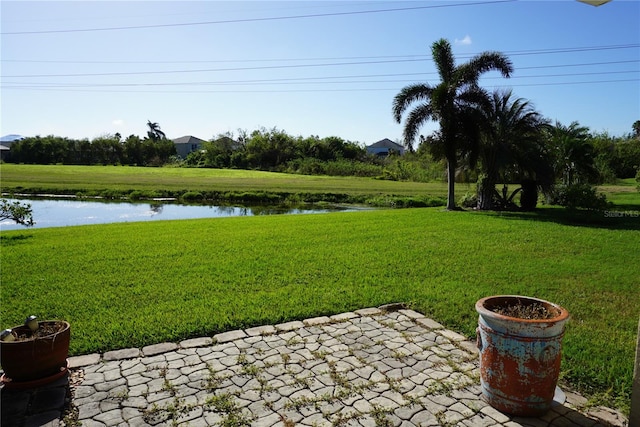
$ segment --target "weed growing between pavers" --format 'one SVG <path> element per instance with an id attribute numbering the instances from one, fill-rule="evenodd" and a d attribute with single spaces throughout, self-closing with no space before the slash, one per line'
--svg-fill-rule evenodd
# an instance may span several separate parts
<path id="1" fill-rule="evenodd" d="M 387 415 L 391 414 L 393 411 L 382 407 L 378 405 L 373 405 L 373 408 L 370 414 L 373 418 L 376 424 L 376 427 L 393 427 L 393 423 L 387 418 Z"/>
<path id="2" fill-rule="evenodd" d="M 248 362 L 247 358 L 245 353 L 241 353 L 237 358 L 237 362 L 241 367 L 241 374 L 246 375 L 252 377 L 258 377 L 262 369 L 257 366 L 253 364 Z"/>
<path id="3" fill-rule="evenodd" d="M 161 406 L 154 402 L 151 407 L 143 411 L 143 420 L 148 423 L 155 424 L 165 421 L 170 421 L 172 426 L 177 426 L 179 422 L 179 418 L 187 414 L 198 407 L 194 404 L 187 404 L 184 398 L 177 396 L 177 389 L 167 377 L 168 367 L 160 367 L 158 370 L 160 376 L 163 380 L 161 391 L 169 393 L 173 398 L 170 402 Z M 124 395 L 128 396 L 128 390 Z"/>
<path id="4" fill-rule="evenodd" d="M 453 420 L 448 420 L 444 411 L 439 411 L 434 414 L 436 418 L 436 419 L 441 427 L 454 427 L 456 424 Z"/>
<path id="5" fill-rule="evenodd" d="M 203 383 L 204 388 L 208 391 L 212 391 L 218 388 L 222 382 L 230 378 L 230 376 L 219 376 L 217 372 L 212 369 L 211 365 L 207 364 L 207 368 L 209 372 L 209 375 Z"/>
<path id="6" fill-rule="evenodd" d="M 129 395 L 129 391 L 125 388 L 114 392 L 112 390 L 110 393 L 110 398 L 120 403 L 125 400 L 128 399 Z"/>
<path id="7" fill-rule="evenodd" d="M 168 368 L 164 367 L 160 369 L 160 375 L 163 379 L 163 383 L 162 388 L 163 391 L 167 391 L 171 396 L 175 396 L 176 394 L 176 388 L 167 377 Z"/>
<path id="8" fill-rule="evenodd" d="M 205 401 L 205 406 L 210 408 L 215 412 L 223 414 L 223 419 L 220 424 L 223 427 L 240 427 L 245 426 L 250 427 L 251 425 L 252 418 L 245 414 L 235 401 L 234 397 L 238 397 L 230 393 L 225 393 L 212 396 Z"/>
<path id="9" fill-rule="evenodd" d="M 282 422 L 284 427 L 295 427 L 295 422 L 289 419 L 281 414 L 278 414 Z"/>

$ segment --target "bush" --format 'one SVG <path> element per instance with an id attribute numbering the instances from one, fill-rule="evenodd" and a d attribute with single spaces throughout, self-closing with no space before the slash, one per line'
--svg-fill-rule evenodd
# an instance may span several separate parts
<path id="1" fill-rule="evenodd" d="M 637 189 L 640 193 L 640 168 L 639 168 L 636 174 L 636 175 L 635 179 L 637 183 L 638 181 Z"/>
<path id="2" fill-rule="evenodd" d="M 580 208 L 590 210 L 605 210 L 609 205 L 604 194 L 596 192 L 596 188 L 588 184 L 573 184 L 557 186 L 553 191 L 548 202 L 552 204 L 563 206 L 569 209 L 576 209 Z"/>
<path id="3" fill-rule="evenodd" d="M 182 199 L 185 201 L 201 201 L 205 198 L 204 197 L 200 192 L 189 191 L 191 192 L 186 192 L 182 195 Z"/>
<path id="4" fill-rule="evenodd" d="M 477 194 L 467 192 L 460 198 L 459 203 L 460 206 L 466 208 L 475 208 L 477 205 Z"/>
<path id="5" fill-rule="evenodd" d="M 382 166 L 358 161 L 341 159 L 332 161 L 324 161 L 312 158 L 295 159 L 289 162 L 282 172 L 310 175 L 348 176 L 370 177 L 374 177 L 379 175 L 383 169 Z"/>
<path id="6" fill-rule="evenodd" d="M 530 180 L 526 180 L 521 183 L 522 192 L 520 196 L 520 201 L 521 209 L 525 211 L 531 211 L 535 210 L 537 204 L 538 198 L 538 193 L 537 182 Z"/>
<path id="7" fill-rule="evenodd" d="M 374 197 L 367 200 L 367 204 L 371 206 L 379 207 L 402 208 L 429 207 L 435 207 L 446 206 L 446 201 L 444 198 L 436 197 L 412 197 L 390 196 L 382 196 L 380 197 Z"/>
<path id="8" fill-rule="evenodd" d="M 152 191 L 134 190 L 129 193 L 128 197 L 131 201 L 146 200 L 153 199 L 160 196 L 159 192 Z"/>
<path id="9" fill-rule="evenodd" d="M 108 200 L 116 200 L 121 199 L 123 195 L 122 191 L 111 189 L 108 189 L 100 191 L 99 192 L 98 196 Z"/>

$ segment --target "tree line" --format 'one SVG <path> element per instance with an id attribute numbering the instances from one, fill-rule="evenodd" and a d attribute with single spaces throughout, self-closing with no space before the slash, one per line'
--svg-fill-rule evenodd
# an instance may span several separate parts
<path id="1" fill-rule="evenodd" d="M 256 169 L 271 171 L 283 171 L 291 167 L 291 164 L 309 158 L 325 162 L 342 160 L 364 162 L 371 162 L 375 159 L 368 155 L 366 150 L 362 145 L 333 136 L 322 138 L 318 136 L 312 136 L 304 138 L 300 136 L 296 137 L 276 128 L 268 129 L 263 128 L 250 133 L 240 130 L 235 138 L 233 133 L 222 134 L 205 143 L 202 151 L 190 153 L 184 162 L 190 166 L 224 168 Z"/>
<path id="2" fill-rule="evenodd" d="M 176 155 L 175 146 L 172 141 L 166 139 L 154 140 L 147 138 L 142 139 L 135 135 L 131 135 L 124 140 L 117 134 L 100 136 L 91 140 L 87 139 L 78 140 L 54 135 L 29 137 L 12 143 L 10 154 L 6 161 L 14 163 L 39 164 L 101 165 L 161 166 L 171 161 L 171 157 Z"/>
<path id="3" fill-rule="evenodd" d="M 232 133 L 219 135 L 204 143 L 202 149 L 191 153 L 184 159 L 177 159 L 174 144 L 165 137 L 141 138 L 133 134 L 123 140 L 120 135 L 106 135 L 95 138 L 78 140 L 53 135 L 29 137 L 13 143 L 8 163 L 158 166 L 173 164 L 188 167 L 234 168 L 309 174 L 351 175 L 360 176 L 382 176 L 388 179 L 429 181 L 444 177 L 444 167 L 433 147 L 435 136 L 422 137 L 416 149 L 403 156 L 382 157 L 370 155 L 361 144 L 337 137 L 295 136 L 274 128 L 256 130 L 250 133 L 240 130 L 236 136 Z M 583 182 L 592 184 L 613 183 L 618 179 L 634 178 L 640 164 L 640 138 L 632 134 L 620 137 L 612 136 L 606 133 L 591 133 L 589 129 L 575 122 L 565 126 L 559 122 L 540 130 L 538 142 L 551 162 L 551 181 L 564 183 Z M 506 162 L 491 144 L 483 144 L 480 156 L 487 166 L 501 169 L 497 181 L 516 182 L 518 176 L 495 162 Z M 461 181 L 460 175 L 466 175 L 466 180 L 477 180 L 477 171 L 472 170 L 469 156 L 462 156 L 455 180 Z M 521 135 L 516 148 L 527 149 L 526 135 Z M 506 96 L 495 100 L 496 106 L 513 98 Z M 516 107 L 521 107 L 523 100 L 515 100 Z"/>

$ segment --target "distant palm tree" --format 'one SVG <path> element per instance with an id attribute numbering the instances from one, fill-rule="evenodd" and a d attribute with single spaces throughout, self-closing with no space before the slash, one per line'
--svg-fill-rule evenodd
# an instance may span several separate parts
<path id="1" fill-rule="evenodd" d="M 562 184 L 569 185 L 597 180 L 598 173 L 594 163 L 594 150 L 593 146 L 589 140 L 590 136 L 588 127 L 580 126 L 577 121 L 572 122 L 569 126 L 562 125 L 560 122 L 556 121 L 555 125 L 548 127 L 549 137 L 549 141 L 554 158 L 556 176 L 560 178 Z"/>
<path id="2" fill-rule="evenodd" d="M 506 203 L 506 184 L 512 180 L 535 182 L 533 192 L 538 185 L 548 191 L 553 181 L 553 171 L 544 147 L 542 136 L 542 130 L 546 122 L 529 101 L 522 98 L 514 99 L 511 91 L 495 91 L 481 104 L 479 109 L 481 128 L 481 136 L 478 154 L 481 170 L 481 177 L 478 182 L 478 209 L 493 209 L 497 183 L 501 182 L 505 185 L 502 199 Z"/>
<path id="3" fill-rule="evenodd" d="M 509 77 L 513 69 L 511 61 L 501 53 L 493 52 L 486 52 L 475 56 L 465 63 L 456 66 L 450 43 L 443 38 L 432 44 L 432 56 L 442 82 L 434 86 L 425 83 L 406 86 L 393 99 L 393 117 L 399 124 L 408 108 L 413 107 L 406 117 L 403 134 L 405 145 L 411 147 L 421 126 L 430 120 L 437 121 L 440 127 L 436 137 L 430 139 L 433 143 L 428 147 L 435 159 L 445 158 L 447 162 L 448 192 L 447 210 L 456 209 L 454 190 L 455 174 L 459 155 L 469 153 L 471 161 L 475 156 L 474 147 L 477 140 L 476 125 L 473 120 L 473 106 L 487 94 L 477 85 L 481 74 L 493 70 L 499 71 L 504 77 Z"/>
<path id="4" fill-rule="evenodd" d="M 147 131 L 148 138 L 152 140 L 154 142 L 158 142 L 161 140 L 166 139 L 166 135 L 165 134 L 160 128 L 159 124 L 154 122 L 154 123 L 148 120 L 147 125 L 149 127 L 149 131 Z"/>
<path id="5" fill-rule="evenodd" d="M 633 130 L 632 136 L 637 139 L 640 139 L 640 120 L 636 120 L 633 124 L 632 126 L 632 130 Z"/>

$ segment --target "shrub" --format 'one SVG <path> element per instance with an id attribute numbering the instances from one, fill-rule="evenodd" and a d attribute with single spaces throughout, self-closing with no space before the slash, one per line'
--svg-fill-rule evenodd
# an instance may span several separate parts
<path id="1" fill-rule="evenodd" d="M 572 184 L 558 186 L 554 189 L 550 197 L 549 203 L 552 204 L 563 206 L 569 209 L 575 209 L 579 208 L 591 210 L 605 210 L 609 205 L 604 194 L 596 192 L 596 188 L 588 184 Z"/>
<path id="2" fill-rule="evenodd" d="M 284 193 L 276 193 L 256 191 L 257 192 L 248 191 L 246 192 L 229 192 L 225 193 L 225 199 L 230 202 L 265 204 L 280 204 L 288 195 Z"/>
<path id="3" fill-rule="evenodd" d="M 133 201 L 142 200 L 146 200 L 155 198 L 160 196 L 159 192 L 152 191 L 134 190 L 129 193 L 128 198 Z"/>
<path id="4" fill-rule="evenodd" d="M 107 189 L 99 192 L 99 196 L 105 199 L 110 200 L 116 200 L 120 199 L 123 195 L 121 191 L 116 190 L 112 189 Z"/>
<path id="5" fill-rule="evenodd" d="M 186 192 L 182 195 L 182 199 L 186 201 L 201 201 L 205 198 L 204 197 L 201 192 L 188 191 L 190 192 Z"/>
<path id="6" fill-rule="evenodd" d="M 444 198 L 436 197 L 412 197 L 390 196 L 383 196 L 381 197 L 374 197 L 367 200 L 367 203 L 372 206 L 379 207 L 404 208 L 427 207 L 435 207 L 446 206 L 446 201 Z"/>
<path id="7" fill-rule="evenodd" d="M 637 183 L 638 181 L 637 189 L 640 193 L 640 167 L 637 171 L 635 179 Z"/>
<path id="8" fill-rule="evenodd" d="M 396 159 L 392 162 L 388 162 L 383 171 L 383 175 L 376 177 L 376 179 L 399 181 L 430 182 L 433 178 L 433 172 L 429 166 L 416 161 L 408 161 L 401 159 Z"/>
<path id="9" fill-rule="evenodd" d="M 138 190 L 134 190 L 129 193 L 129 199 L 133 201 L 139 200 L 143 198 L 143 196 L 142 192 Z"/>
<path id="10" fill-rule="evenodd" d="M 531 211 L 535 210 L 537 204 L 538 198 L 538 193 L 537 182 L 530 180 L 524 180 L 521 184 L 522 191 L 520 197 L 520 201 L 521 209 L 525 211 Z"/>
<path id="11" fill-rule="evenodd" d="M 466 192 L 460 199 L 458 204 L 462 207 L 467 208 L 475 208 L 477 205 L 477 194 L 473 193 Z"/>
<path id="12" fill-rule="evenodd" d="M 383 166 L 357 161 L 341 159 L 332 161 L 323 161 L 312 158 L 298 159 L 288 162 L 286 167 L 283 171 L 289 173 L 295 173 L 309 175 L 349 176 L 374 177 L 380 174 Z"/>

